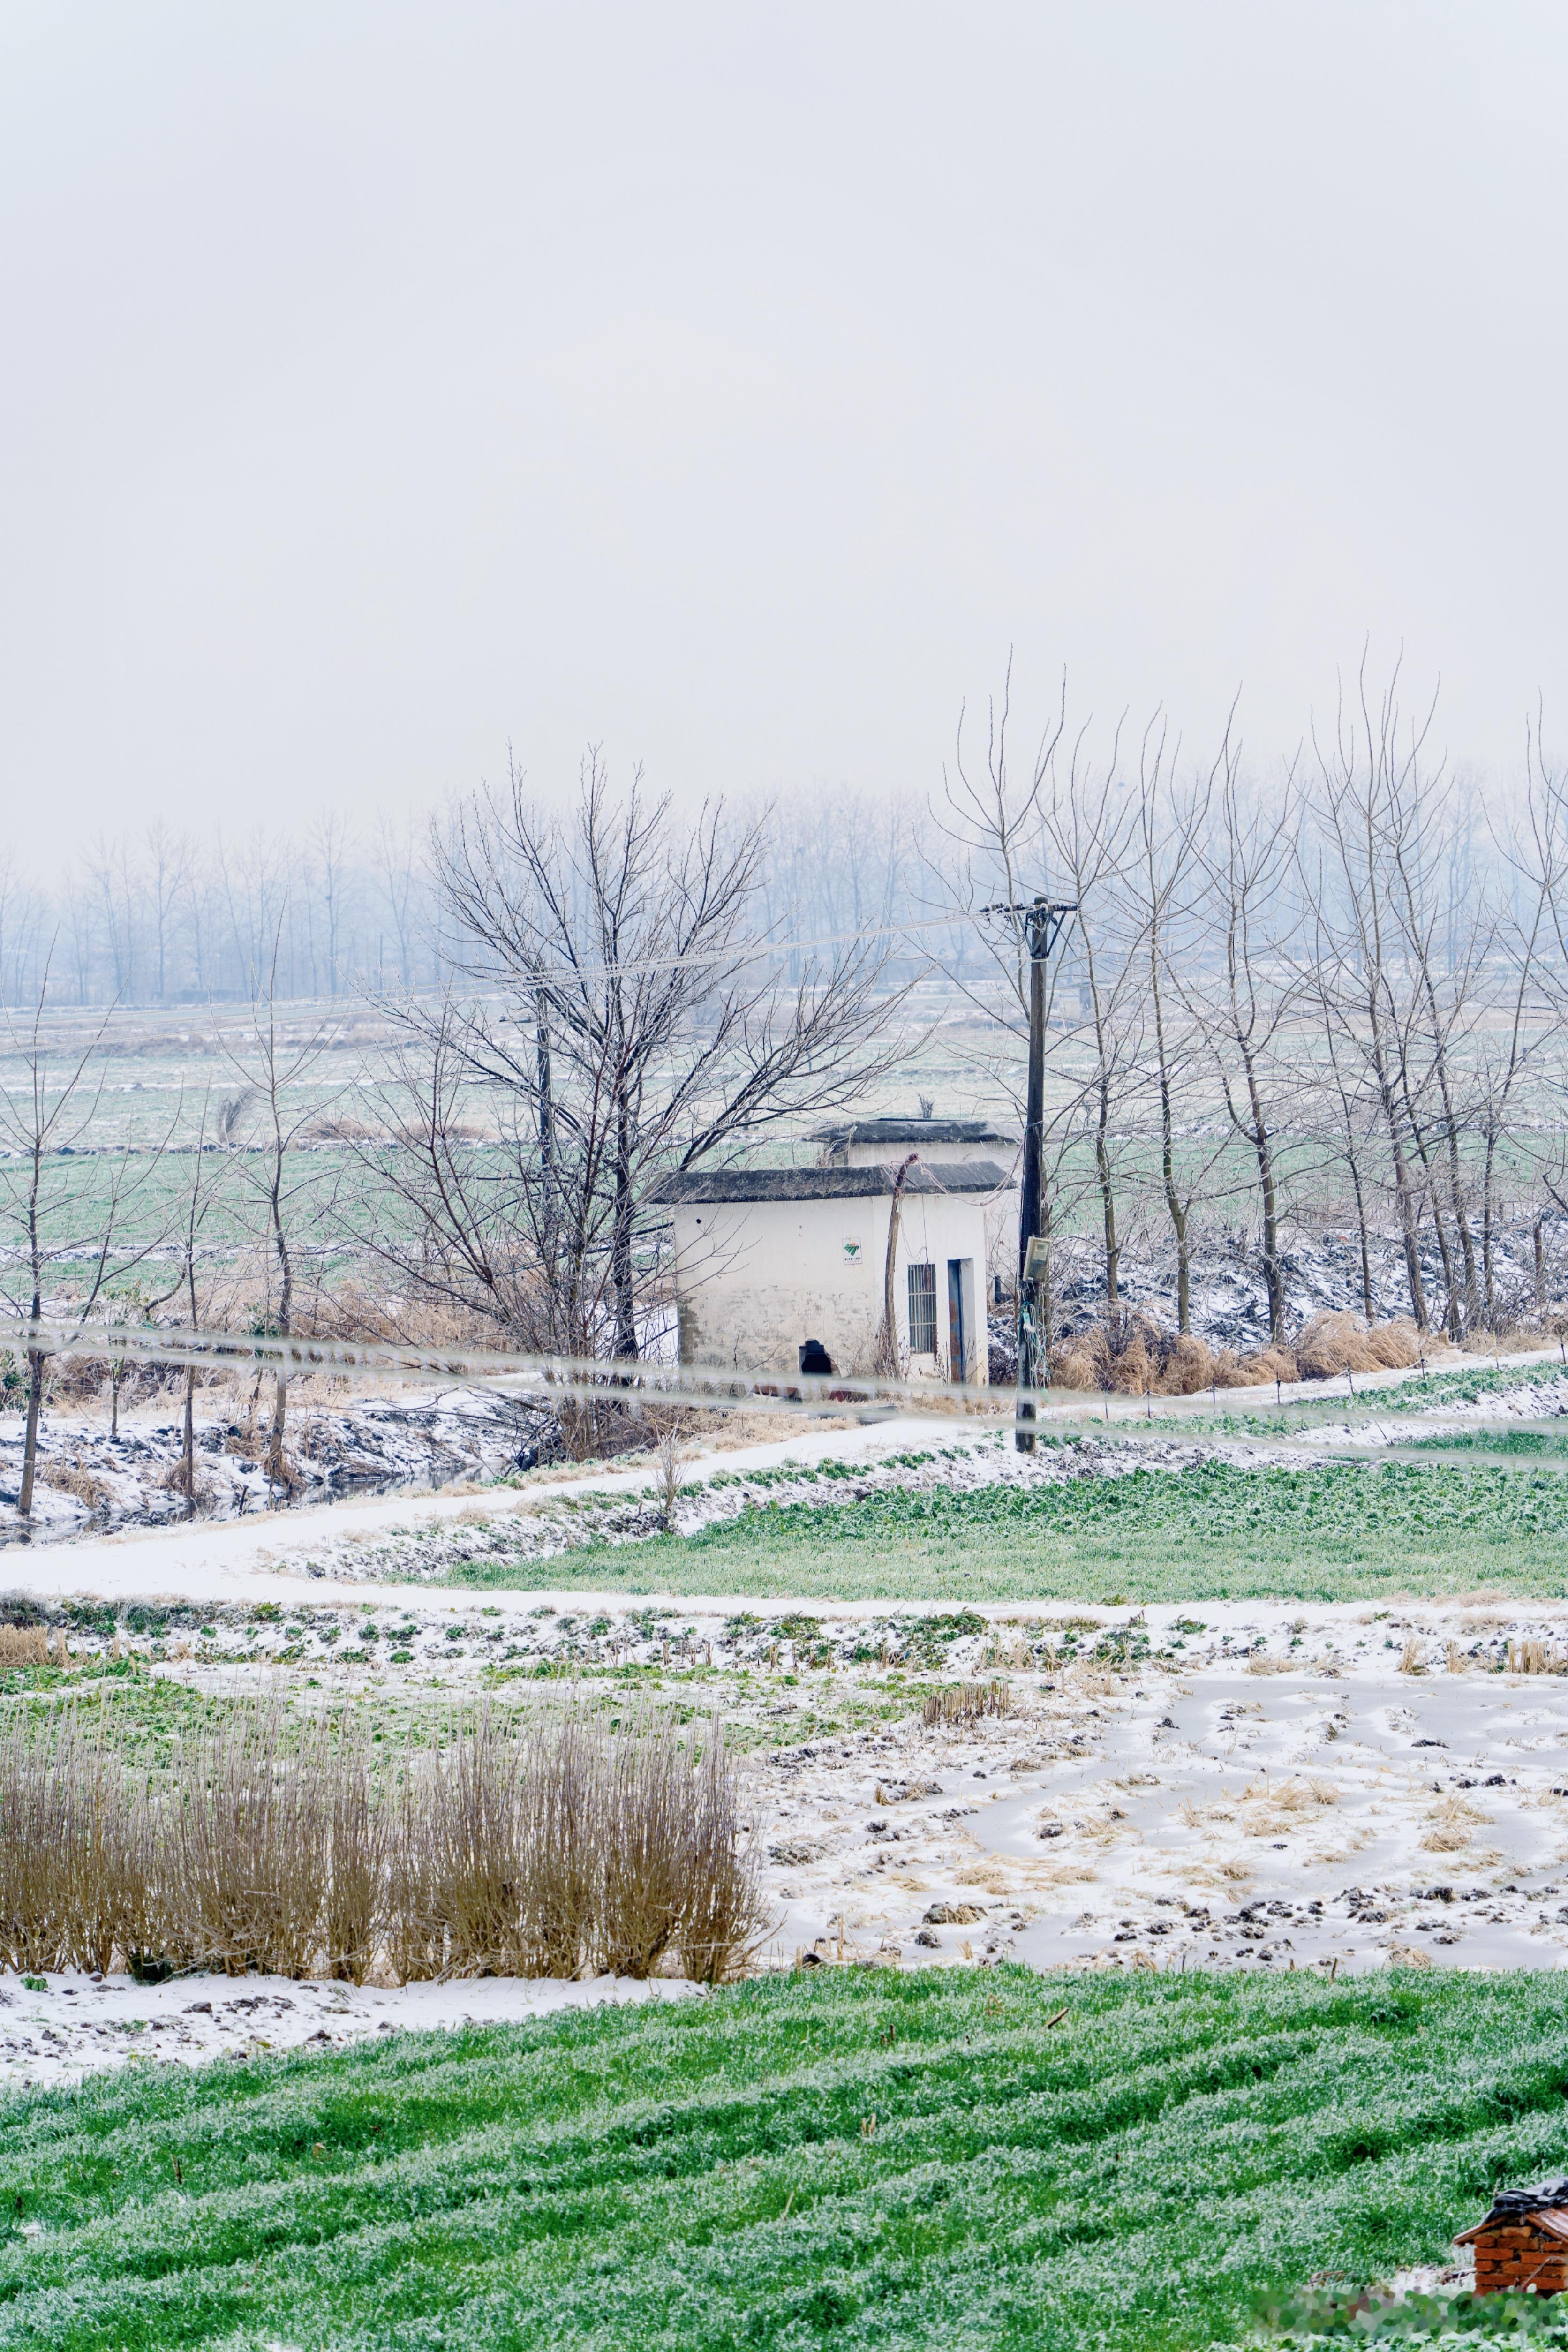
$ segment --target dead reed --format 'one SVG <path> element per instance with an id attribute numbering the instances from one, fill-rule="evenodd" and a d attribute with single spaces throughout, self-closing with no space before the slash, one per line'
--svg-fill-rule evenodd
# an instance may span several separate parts
<path id="1" fill-rule="evenodd" d="M 972 1721 L 989 1716 L 1005 1716 L 1013 1713 L 1014 1702 L 1012 1687 L 1001 1680 L 984 1682 L 967 1682 L 944 1687 L 929 1695 L 924 1704 L 921 1719 L 929 1727 L 946 1723 Z"/>
<path id="2" fill-rule="evenodd" d="M 1568 1651 L 1561 1657 L 1553 1655 L 1542 1639 L 1527 1637 L 1522 1639 L 1510 1639 L 1507 1644 L 1507 1668 L 1509 1672 L 1526 1675 L 1561 1674 L 1568 1671 Z"/>
<path id="3" fill-rule="evenodd" d="M 668 1716 L 648 1714 L 613 1730 L 576 1709 L 555 1710 L 520 1731 L 486 1710 L 385 1773 L 353 1718 L 328 1714 L 302 1722 L 279 1699 L 239 1706 L 157 1782 L 129 1769 L 122 1745 L 100 1709 L 13 1720 L 0 1734 L 0 1962 L 19 1969 L 124 1965 L 148 1979 L 197 1968 L 364 1980 L 507 1974 L 573 1978 L 585 1969 L 647 1977 L 673 1949 L 688 1973 L 713 1982 L 741 1972 L 769 1925 L 755 1824 L 746 1820 L 742 1777 L 716 1724 L 696 1756 Z"/>

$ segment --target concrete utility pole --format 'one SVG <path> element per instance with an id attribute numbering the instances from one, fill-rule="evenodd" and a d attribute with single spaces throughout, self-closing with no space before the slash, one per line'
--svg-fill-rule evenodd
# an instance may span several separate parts
<path id="1" fill-rule="evenodd" d="M 1017 1291 L 1017 1390 L 1016 1444 L 1021 1452 L 1034 1451 L 1037 1412 L 1034 1394 L 1048 1364 L 1036 1311 L 1037 1280 L 1035 1244 L 1041 1231 L 1041 1178 L 1046 1006 L 1046 967 L 1053 948 L 1078 902 L 1053 902 L 1041 896 L 1031 902 L 1004 904 L 984 908 L 986 914 L 1006 914 L 1020 926 L 1027 945 L 1030 965 L 1028 1076 L 1021 1192 Z"/>

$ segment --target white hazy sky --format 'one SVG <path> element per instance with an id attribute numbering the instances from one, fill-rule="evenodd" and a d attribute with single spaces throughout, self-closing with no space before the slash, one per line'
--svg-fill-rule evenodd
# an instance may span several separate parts
<path id="1" fill-rule="evenodd" d="M 1165 701 L 1195 747 L 1241 684 L 1246 737 L 1258 755 L 1291 742 L 1364 641 L 1442 692 L 1443 734 L 1461 756 L 1512 763 L 1538 689 L 1562 713 L 1568 601 L 1562 126 L 1568 92 L 1568 14 L 1558 5 L 1319 0 L 724 5 L 271 0 L 264 6 L 17 0 L 0 22 L 0 738 L 7 840 L 50 859 L 101 826 L 300 822 L 322 807 L 414 809 L 503 767 L 507 739 L 542 788 L 571 779 L 586 740 L 678 790 L 931 785 L 964 698 L 984 698 L 1011 645 L 1031 710 L 1065 664 L 1079 710 Z"/>

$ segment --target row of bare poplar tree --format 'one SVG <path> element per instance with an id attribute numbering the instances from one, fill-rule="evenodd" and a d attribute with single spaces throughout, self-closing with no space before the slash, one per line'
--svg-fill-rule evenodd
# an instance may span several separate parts
<path id="1" fill-rule="evenodd" d="M 1171 1265 L 1178 1327 L 1190 1328 L 1194 1255 L 1226 1226 L 1247 1240 L 1276 1346 L 1288 1337 L 1287 1253 L 1294 1229 L 1341 1222 L 1354 1236 L 1365 1316 L 1397 1307 L 1423 1330 L 1494 1328 L 1545 1297 L 1548 1231 L 1568 1210 L 1563 1108 L 1568 1060 L 1568 787 L 1529 730 L 1521 789 L 1488 797 L 1451 775 L 1431 748 L 1432 712 L 1404 713 L 1396 679 L 1374 694 L 1363 675 L 1281 774 L 1252 780 L 1232 733 L 1206 764 L 1190 762 L 1162 717 L 1098 758 L 1060 711 L 1026 769 L 1011 761 L 1005 697 L 994 709 L 984 762 L 960 751 L 934 821 L 990 964 L 964 987 L 977 1014 L 1000 1024 L 997 1082 L 1017 1084 L 1029 984 L 1023 922 L 980 910 L 1043 895 L 1077 906 L 1047 971 L 1047 1078 L 1040 1223 L 1047 1241 L 1093 1232 L 1102 1300 L 1112 1312 L 1128 1301 L 1122 1270 L 1131 1234 Z M 1377 1271 L 1392 1240 L 1403 1274 L 1396 1297 Z"/>
<path id="2" fill-rule="evenodd" d="M 357 828 L 339 811 L 328 808 L 297 835 L 258 828 L 240 836 L 193 834 L 155 818 L 141 827 L 85 841 L 52 885 L 30 876 L 9 848 L 0 847 L 0 999 L 12 1004 L 35 998 L 47 966 L 57 1000 L 80 1007 L 119 1003 L 160 1008 L 249 1000 L 258 973 L 275 965 L 288 997 L 336 1001 L 363 985 L 427 985 L 440 981 L 440 941 L 428 877 L 424 823 L 384 814 Z"/>

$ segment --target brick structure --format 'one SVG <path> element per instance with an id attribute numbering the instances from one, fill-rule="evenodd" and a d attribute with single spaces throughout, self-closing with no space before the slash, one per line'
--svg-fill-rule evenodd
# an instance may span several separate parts
<path id="1" fill-rule="evenodd" d="M 1475 2252 L 1475 2290 L 1478 2295 L 1510 2291 L 1553 2294 L 1568 2289 L 1568 2179 L 1554 2179 L 1532 2189 L 1498 2191 L 1490 2212 L 1481 2221 L 1458 2236 L 1455 2243 L 1473 2245 Z"/>

